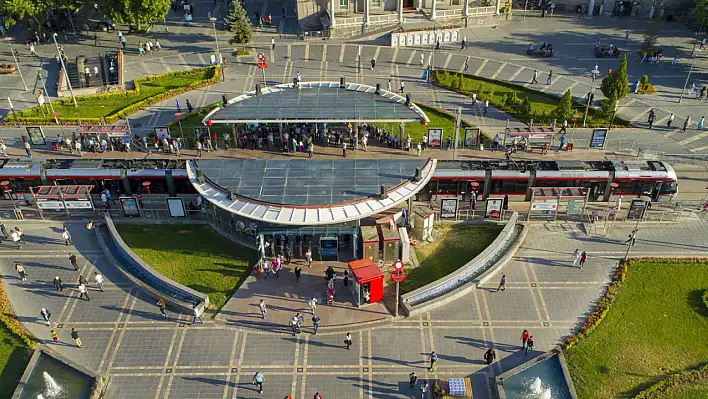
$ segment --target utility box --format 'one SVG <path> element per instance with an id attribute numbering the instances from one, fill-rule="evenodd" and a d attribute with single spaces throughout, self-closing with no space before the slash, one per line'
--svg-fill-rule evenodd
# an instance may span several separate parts
<path id="1" fill-rule="evenodd" d="M 362 245 L 363 259 L 371 259 L 374 263 L 378 263 L 380 256 L 379 254 L 380 250 L 380 239 L 378 231 L 377 226 L 360 226 Z"/>
<path id="2" fill-rule="evenodd" d="M 410 259 L 410 242 L 409 238 L 408 233 L 405 227 L 400 227 L 398 230 L 400 238 L 400 255 L 399 259 L 405 264 L 409 263 Z"/>
<path id="3" fill-rule="evenodd" d="M 391 263 L 399 258 L 400 244 L 400 236 L 396 227 L 392 228 L 392 229 L 385 225 L 383 226 L 379 225 L 379 233 L 381 240 L 382 256 L 382 260 L 387 263 Z"/>
<path id="4" fill-rule="evenodd" d="M 427 207 L 418 207 L 414 209 L 412 221 L 413 228 L 413 232 L 417 239 L 423 241 L 427 240 L 433 233 L 434 220 L 435 214 L 433 210 Z"/>

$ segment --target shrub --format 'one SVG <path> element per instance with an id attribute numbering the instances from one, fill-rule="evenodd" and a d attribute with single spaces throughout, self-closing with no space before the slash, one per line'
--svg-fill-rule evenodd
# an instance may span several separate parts
<path id="1" fill-rule="evenodd" d="M 246 49 L 239 49 L 237 50 L 236 51 L 236 56 L 246 56 L 250 54 L 250 50 Z"/>
<path id="2" fill-rule="evenodd" d="M 649 79 L 647 75 L 642 75 L 641 79 L 640 80 L 640 84 L 642 85 L 646 85 L 649 81 Z"/>
<path id="3" fill-rule="evenodd" d="M 702 297 L 703 302 L 707 309 L 708 307 L 708 289 L 703 292 Z"/>
<path id="4" fill-rule="evenodd" d="M 37 340 L 30 332 L 26 330 L 14 313 L 13 309 L 6 295 L 5 290 L 4 283 L 0 280 L 0 320 L 11 332 L 19 337 L 28 347 L 33 348 Z"/>
<path id="5" fill-rule="evenodd" d="M 671 390 L 685 384 L 690 384 L 697 383 L 708 378 L 708 365 L 705 365 L 696 370 L 685 371 L 671 375 L 637 394 L 633 399 L 657 399 L 666 397 Z"/>

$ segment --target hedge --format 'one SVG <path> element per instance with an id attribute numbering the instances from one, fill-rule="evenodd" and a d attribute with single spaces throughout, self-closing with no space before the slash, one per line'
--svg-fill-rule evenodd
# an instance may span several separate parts
<path id="1" fill-rule="evenodd" d="M 6 294 L 5 289 L 4 282 L 0 281 L 0 320 L 10 331 L 21 339 L 29 348 L 33 348 L 38 340 L 27 330 L 24 327 L 15 315 L 12 307 Z"/>
<path id="2" fill-rule="evenodd" d="M 104 117 L 105 123 L 113 123 L 130 115 L 169 98 L 179 95 L 183 93 L 212 85 L 218 82 L 221 76 L 222 71 L 215 66 L 204 67 L 185 71 L 176 71 L 163 74 L 144 77 L 134 80 L 135 89 L 121 92 L 89 95 L 76 97 L 77 103 L 90 102 L 96 99 L 115 98 L 126 97 L 139 94 L 141 83 L 160 79 L 206 73 L 211 76 L 205 80 L 163 92 L 134 103 L 128 105 L 116 113 L 108 115 Z M 40 125 L 55 124 L 54 118 L 50 116 L 44 117 L 24 117 L 20 111 L 17 119 L 10 115 L 2 122 L 5 124 L 13 124 L 17 121 L 24 124 L 35 124 Z M 100 124 L 103 120 L 100 118 L 80 118 L 81 124 Z M 62 125 L 79 125 L 79 118 L 62 119 Z M 72 99 L 64 99 L 59 101 L 64 105 Z"/>
<path id="3" fill-rule="evenodd" d="M 633 399 L 656 399 L 663 398 L 672 390 L 686 384 L 691 384 L 699 382 L 708 378 L 708 363 L 697 369 L 673 374 L 637 394 Z"/>

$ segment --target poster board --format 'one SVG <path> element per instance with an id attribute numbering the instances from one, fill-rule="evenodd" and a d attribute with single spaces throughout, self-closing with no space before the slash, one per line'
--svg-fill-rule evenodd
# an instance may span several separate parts
<path id="1" fill-rule="evenodd" d="M 453 218 L 453 219 L 457 218 L 458 209 L 459 205 L 459 200 L 456 198 L 446 198 L 441 200 L 441 208 L 440 217 L 443 218 Z"/>
<path id="2" fill-rule="evenodd" d="M 133 197 L 121 197 L 119 198 L 123 212 L 125 217 L 139 217 L 141 216 L 139 207 L 137 199 Z"/>
<path id="3" fill-rule="evenodd" d="M 473 147 L 479 144 L 480 140 L 479 141 L 480 129 L 478 128 L 465 128 L 464 133 L 464 147 Z"/>
<path id="4" fill-rule="evenodd" d="M 430 147 L 438 147 L 442 146 L 442 137 L 443 129 L 439 128 L 429 128 L 428 131 L 428 142 Z"/>
<path id="5" fill-rule="evenodd" d="M 567 206 L 567 210 L 566 214 L 569 216 L 576 216 L 581 215 L 584 205 L 584 201 L 582 200 L 569 200 Z"/>
<path id="6" fill-rule="evenodd" d="M 643 218 L 645 210 L 647 209 L 647 202 L 639 199 L 636 199 L 631 202 L 630 208 L 627 215 L 627 219 L 634 219 L 634 220 Z"/>
<path id="7" fill-rule="evenodd" d="M 170 137 L 170 131 L 168 127 L 155 127 L 154 130 L 155 136 L 159 138 L 161 140 L 166 137 Z"/>
<path id="8" fill-rule="evenodd" d="M 41 126 L 26 126 L 26 130 L 31 144 L 36 145 L 45 145 L 46 143 L 45 136 Z"/>
<path id="9" fill-rule="evenodd" d="M 167 204 L 171 217 L 186 217 L 186 215 L 183 198 L 179 197 L 166 197 Z"/>
<path id="10" fill-rule="evenodd" d="M 501 213 L 503 205 L 503 198 L 490 198 L 486 200 L 485 218 L 497 218 L 497 219 L 501 218 Z"/>
<path id="11" fill-rule="evenodd" d="M 589 146 L 591 148 L 602 148 L 605 146 L 608 129 L 593 129 L 593 130 Z"/>
<path id="12" fill-rule="evenodd" d="M 533 201 L 531 205 L 531 211 L 556 211 L 558 203 L 558 201 L 556 200 L 542 200 L 540 201 L 536 200 L 538 201 Z"/>

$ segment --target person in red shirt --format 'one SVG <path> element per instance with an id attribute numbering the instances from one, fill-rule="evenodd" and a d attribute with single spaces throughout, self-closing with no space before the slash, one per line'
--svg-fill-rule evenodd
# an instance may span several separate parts
<path id="1" fill-rule="evenodd" d="M 585 251 L 583 251 L 580 256 L 580 261 L 579 265 L 581 269 L 583 268 L 584 264 L 585 263 L 587 259 L 587 255 Z"/>
<path id="2" fill-rule="evenodd" d="M 211 140 L 213 144 L 214 148 L 214 150 L 218 150 L 218 142 L 216 133 L 212 133 L 212 137 Z"/>
<path id="3" fill-rule="evenodd" d="M 521 336 L 522 344 L 522 348 L 526 348 L 528 339 L 529 339 L 530 335 L 530 334 L 526 329 L 524 330 L 523 331 Z"/>
<path id="4" fill-rule="evenodd" d="M 312 399 L 323 399 L 322 395 L 318 392 L 314 395 L 314 398 Z"/>

